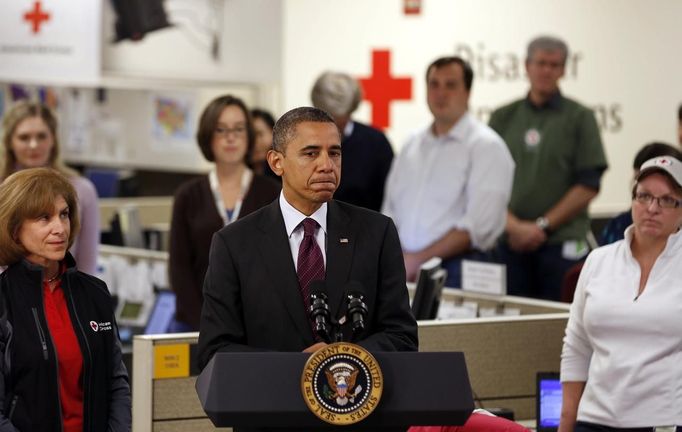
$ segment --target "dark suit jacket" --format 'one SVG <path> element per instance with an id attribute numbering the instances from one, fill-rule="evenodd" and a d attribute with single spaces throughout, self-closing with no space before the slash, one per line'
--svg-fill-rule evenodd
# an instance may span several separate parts
<path id="1" fill-rule="evenodd" d="M 215 202 L 207 174 L 185 183 L 177 190 L 174 200 L 170 236 L 169 271 L 171 287 L 177 295 L 175 319 L 189 325 L 194 330 L 198 330 L 203 299 L 202 294 L 203 280 L 208 266 L 209 250 L 213 234 L 224 226 L 223 220 L 216 208 Z M 260 175 L 254 175 L 252 182 L 244 198 L 239 217 L 240 219 L 275 200 L 279 196 L 280 186 L 270 179 Z"/>
<path id="2" fill-rule="evenodd" d="M 204 303 L 202 311 L 198 349 L 199 366 L 202 370 L 215 352 L 253 350 L 300 351 L 314 344 L 315 340 L 299 290 L 296 272 L 278 199 L 269 205 L 240 220 L 221 229 L 213 238 L 204 286 Z M 403 258 L 397 231 L 391 219 L 378 213 L 338 201 L 328 203 L 326 287 L 331 315 L 337 318 L 345 313 L 344 286 L 348 281 L 358 281 L 364 286 L 368 311 L 365 329 L 356 342 L 370 351 L 416 351 L 418 347 L 416 322 L 409 307 Z"/>
<path id="3" fill-rule="evenodd" d="M 393 158 L 393 150 L 386 136 L 380 131 L 370 126 L 354 121 L 353 131 L 350 136 L 345 136 L 342 142 L 342 157 L 341 180 L 339 186 L 334 195 L 335 199 L 374 210 L 380 211 L 383 200 L 385 183 Z"/>

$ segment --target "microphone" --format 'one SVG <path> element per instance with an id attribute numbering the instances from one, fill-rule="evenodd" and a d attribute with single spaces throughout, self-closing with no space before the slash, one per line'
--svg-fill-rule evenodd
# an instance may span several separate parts
<path id="1" fill-rule="evenodd" d="M 315 333 L 324 341 L 328 343 L 330 340 L 328 330 L 330 319 L 330 313 L 327 301 L 326 288 L 324 281 L 315 281 L 310 283 L 309 290 L 310 290 L 309 307 L 309 316 L 312 322 Z"/>
<path id="2" fill-rule="evenodd" d="M 368 312 L 368 308 L 364 302 L 365 292 L 363 285 L 357 281 L 351 281 L 346 285 L 347 313 L 350 317 L 352 331 L 354 335 L 365 329 L 365 319 Z"/>

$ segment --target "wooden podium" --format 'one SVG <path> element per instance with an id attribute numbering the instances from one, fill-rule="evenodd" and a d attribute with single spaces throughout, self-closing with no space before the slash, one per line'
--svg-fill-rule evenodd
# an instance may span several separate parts
<path id="1" fill-rule="evenodd" d="M 199 376 L 196 383 L 196 388 L 202 407 L 216 427 L 279 427 L 296 428 L 374 430 L 385 428 L 434 425 L 463 425 L 475 407 L 463 353 L 457 352 L 382 352 L 372 353 L 382 370 L 384 386 L 380 402 L 376 410 L 361 422 L 342 427 L 329 424 L 321 420 L 309 411 L 301 392 L 301 375 L 309 354 L 285 352 L 243 352 L 239 353 L 217 353 Z"/>

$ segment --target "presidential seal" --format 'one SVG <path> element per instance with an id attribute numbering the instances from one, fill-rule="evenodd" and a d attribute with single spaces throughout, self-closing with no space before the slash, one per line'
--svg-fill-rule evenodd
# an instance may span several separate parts
<path id="1" fill-rule="evenodd" d="M 365 419 L 378 405 L 383 389 L 383 377 L 377 361 L 368 351 L 357 345 L 342 342 L 329 345 L 312 354 L 305 365 L 301 379 L 302 395 L 306 404 L 313 414 L 325 422 L 336 425 L 349 425 Z"/>

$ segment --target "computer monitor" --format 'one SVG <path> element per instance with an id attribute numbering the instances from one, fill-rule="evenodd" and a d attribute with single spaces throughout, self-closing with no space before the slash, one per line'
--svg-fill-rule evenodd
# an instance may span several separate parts
<path id="1" fill-rule="evenodd" d="M 147 323 L 150 311 L 150 305 L 148 302 L 126 299 L 122 299 L 118 305 L 116 315 L 119 326 L 144 327 Z"/>
<path id="2" fill-rule="evenodd" d="M 127 345 L 132 344 L 133 336 L 142 332 L 148 320 L 151 309 L 151 303 L 139 300 L 123 299 L 119 300 L 116 312 L 116 318 L 118 326 L 120 340 L 123 345 Z"/>
<path id="3" fill-rule="evenodd" d="M 560 374 L 557 372 L 538 372 L 536 379 L 536 398 L 537 402 L 536 417 L 537 421 L 536 428 L 536 432 L 555 432 L 558 428 L 561 413 L 562 397 L 562 389 L 560 379 Z"/>
<path id="4" fill-rule="evenodd" d="M 129 205 L 124 205 L 117 210 L 118 218 L 123 239 L 123 245 L 127 247 L 138 248 L 145 248 L 144 239 L 138 206 L 131 204 Z"/>
<path id="5" fill-rule="evenodd" d="M 169 290 L 162 290 L 157 293 L 154 305 L 143 334 L 163 334 L 168 332 L 175 313 L 176 300 L 175 293 Z"/>
<path id="6" fill-rule="evenodd" d="M 96 168 L 86 168 L 83 175 L 92 182 L 97 192 L 98 198 L 104 198 L 117 197 L 119 188 L 119 174 L 117 170 Z"/>
<path id="7" fill-rule="evenodd" d="M 101 236 L 101 242 L 104 244 L 118 246 L 124 246 L 124 241 L 123 232 L 121 227 L 119 214 L 115 212 L 110 222 L 109 231 L 102 231 Z"/>
<path id="8" fill-rule="evenodd" d="M 440 257 L 434 257 L 422 264 L 418 276 L 414 295 L 411 308 L 414 316 L 418 320 L 428 320 L 437 318 L 442 290 L 444 286 L 447 275 L 447 271 L 441 267 L 442 261 Z"/>

